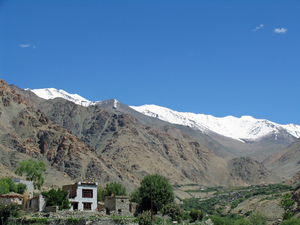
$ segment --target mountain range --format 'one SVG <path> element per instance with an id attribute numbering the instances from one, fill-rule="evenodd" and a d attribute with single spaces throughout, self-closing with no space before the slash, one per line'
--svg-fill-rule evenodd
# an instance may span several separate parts
<path id="1" fill-rule="evenodd" d="M 270 155 L 277 153 L 281 151 L 295 140 L 300 137 L 300 126 L 293 124 L 282 125 L 263 119 L 256 119 L 250 116 L 243 116 L 240 118 L 230 116 L 219 118 L 208 115 L 182 112 L 178 112 L 167 108 L 154 105 L 145 105 L 141 106 L 129 106 L 134 110 L 143 114 L 177 126 L 177 128 L 187 131 L 186 126 L 191 128 L 197 132 L 189 133 L 201 142 L 205 142 L 206 146 L 210 148 L 215 154 L 221 157 L 230 159 L 231 158 L 244 156 L 253 158 L 261 162 Z M 54 88 L 46 88 L 44 89 L 36 89 L 32 90 L 28 89 L 43 99 L 54 99 L 60 97 L 86 107 L 93 105 L 99 105 L 103 107 L 108 104 L 108 101 L 90 101 L 76 94 L 70 94 L 62 90 L 58 90 Z M 110 100 L 113 105 L 112 109 L 125 108 L 123 104 L 115 99 Z M 212 138 L 208 143 L 201 138 L 196 133 Z M 134 112 L 127 109 L 125 113 L 134 116 L 138 116 Z M 183 128 L 179 128 L 180 124 Z"/>
<path id="2" fill-rule="evenodd" d="M 107 182 L 116 181 L 122 183 L 131 191 L 138 186 L 141 179 L 147 174 L 158 173 L 168 178 L 172 184 L 183 184 L 196 183 L 206 186 L 244 186 L 257 184 L 282 182 L 280 178 L 273 172 L 268 170 L 265 166 L 247 155 L 259 151 L 276 149 L 278 154 L 298 138 L 287 129 L 282 130 L 278 129 L 278 133 L 269 135 L 250 141 L 240 140 L 225 136 L 212 131 L 208 132 L 199 130 L 180 124 L 174 124 L 154 117 L 150 117 L 114 99 L 96 102 L 91 102 L 77 95 L 71 95 L 63 91 L 54 89 L 34 90 L 24 90 L 13 85 L 7 85 L 5 81 L 1 79 L 0 86 L 0 124 L 2 128 L 0 135 L 0 150 L 2 154 L 0 162 L 4 167 L 14 170 L 21 160 L 31 158 L 42 160 L 47 163 L 46 180 L 49 185 L 54 182 L 58 185 L 83 176 L 95 177 L 103 187 Z M 269 165 L 277 161 L 278 157 L 268 164 Z M 263 155 L 273 155 L 268 153 L 259 153 Z M 251 150 L 252 146 L 256 147 L 256 151 Z M 276 134 L 278 139 L 273 138 Z"/>

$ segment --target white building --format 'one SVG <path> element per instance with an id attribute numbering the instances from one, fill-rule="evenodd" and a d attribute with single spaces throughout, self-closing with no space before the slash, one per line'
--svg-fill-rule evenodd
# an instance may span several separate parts
<path id="1" fill-rule="evenodd" d="M 33 186 L 33 181 L 22 180 L 19 178 L 13 178 L 13 180 L 15 183 L 16 184 L 22 183 L 26 185 L 27 187 L 27 189 L 29 196 L 30 199 L 33 198 L 33 189 L 34 191 Z"/>
<path id="2" fill-rule="evenodd" d="M 98 183 L 93 180 L 81 180 L 83 181 L 79 181 L 74 184 L 70 185 L 65 185 L 61 188 L 65 191 L 68 191 L 69 195 L 69 200 L 71 204 L 71 210 L 86 211 L 93 211 L 97 210 L 97 187 Z"/>

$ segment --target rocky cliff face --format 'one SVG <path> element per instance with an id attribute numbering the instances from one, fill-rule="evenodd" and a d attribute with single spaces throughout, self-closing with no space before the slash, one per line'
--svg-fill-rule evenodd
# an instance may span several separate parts
<path id="1" fill-rule="evenodd" d="M 45 160 L 55 170 L 68 175 L 71 179 L 76 179 L 81 176 L 95 177 L 103 185 L 107 182 L 116 181 L 124 184 L 130 191 L 139 185 L 139 181 L 147 174 L 158 173 L 168 178 L 171 183 L 185 184 L 190 183 L 197 183 L 208 186 L 219 185 L 245 186 L 246 185 L 278 182 L 279 178 L 274 175 L 270 176 L 263 169 L 254 169 L 250 166 L 251 162 L 255 168 L 260 165 L 249 159 L 234 162 L 218 157 L 211 151 L 193 137 L 168 124 L 149 124 L 143 123 L 131 116 L 120 112 L 116 113 L 110 112 L 99 106 L 83 107 L 63 99 L 42 100 L 26 91 L 19 90 L 16 86 L 12 88 L 16 91 L 12 92 L 4 82 L 0 89 L 4 91 L 6 100 L 2 100 L 3 107 L 11 102 L 10 108 L 5 109 L 5 119 L 0 121 L 10 138 L 6 137 L 4 133 L 0 135 L 0 142 L 6 148 L 2 151 L 8 152 L 11 145 L 11 151 L 16 155 L 24 154 L 29 157 L 39 158 Z M 246 175 L 236 172 L 236 165 L 244 166 Z M 17 165 L 8 164 L 12 167 Z M 250 167 L 251 172 L 247 173 Z M 265 176 L 260 172 L 264 171 Z M 14 98 L 18 99 L 15 103 Z M 8 142 L 4 140 L 12 140 Z"/>

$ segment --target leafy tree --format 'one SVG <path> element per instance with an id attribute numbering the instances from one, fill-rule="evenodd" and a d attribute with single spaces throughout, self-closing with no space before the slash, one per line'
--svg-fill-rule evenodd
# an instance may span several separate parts
<path id="1" fill-rule="evenodd" d="M 97 188 L 97 201 L 104 201 L 106 196 L 111 196 L 113 193 L 116 196 L 127 196 L 126 189 L 122 184 L 115 182 L 111 182 L 113 183 L 107 183 L 105 188 L 104 189 L 100 187 Z"/>
<path id="2" fill-rule="evenodd" d="M 100 187 L 98 187 L 97 190 L 97 201 L 99 202 L 103 202 L 105 199 L 105 189 L 104 189 Z"/>
<path id="3" fill-rule="evenodd" d="M 113 194 L 116 196 L 127 196 L 126 189 L 122 184 L 115 182 L 111 182 L 113 183 L 107 183 L 106 185 L 105 192 L 105 196 L 111 196 Z"/>
<path id="4" fill-rule="evenodd" d="M 9 186 L 6 181 L 0 180 L 0 195 L 6 194 L 9 193 Z"/>
<path id="5" fill-rule="evenodd" d="M 139 190 L 138 188 L 136 189 L 129 195 L 130 197 L 130 202 L 140 203 L 141 201 Z"/>
<path id="6" fill-rule="evenodd" d="M 26 184 L 20 183 L 18 184 L 17 184 L 16 188 L 16 192 L 20 194 L 23 194 L 24 192 L 27 188 Z"/>
<path id="7" fill-rule="evenodd" d="M 144 209 L 151 209 L 151 186 L 152 188 L 152 192 L 153 208 L 155 212 L 156 212 L 162 208 L 163 206 L 173 202 L 174 200 L 174 196 L 173 189 L 167 178 L 157 174 L 152 174 L 154 175 L 148 175 L 144 177 L 141 183 L 141 185 L 138 189 L 139 191 L 140 202 L 142 205 Z"/>
<path id="8" fill-rule="evenodd" d="M 30 160 L 25 160 L 21 162 L 20 161 L 20 166 L 16 169 L 15 173 L 20 176 L 22 176 L 24 172 L 25 174 L 26 172 L 26 180 L 33 181 L 34 187 L 40 190 L 44 182 L 43 172 L 46 170 L 46 166 L 44 162 L 42 161 L 35 161 L 32 159 L 28 159 Z"/>
<path id="9" fill-rule="evenodd" d="M 288 220 L 292 218 L 294 216 L 295 212 L 293 212 L 293 208 L 295 201 L 296 200 L 291 199 L 291 194 L 289 193 L 284 194 L 281 198 L 281 202 L 280 200 L 279 206 L 283 208 L 284 210 L 283 216 L 283 220 Z"/>
<path id="10" fill-rule="evenodd" d="M 2 180 L 0 181 L 3 181 L 7 183 L 9 187 L 9 192 L 16 192 L 17 190 L 17 186 L 13 180 L 13 179 L 9 177 L 5 177 L 0 179 Z"/>
<path id="11" fill-rule="evenodd" d="M 59 210 L 66 209 L 70 209 L 70 203 L 68 197 L 68 192 L 60 189 L 60 187 L 58 190 L 52 189 L 51 190 L 47 192 L 43 192 L 42 194 L 46 197 L 47 197 L 47 201 L 46 205 L 49 206 L 58 206 L 59 208 Z"/>
<path id="12" fill-rule="evenodd" d="M 249 217 L 250 224 L 253 225 L 267 225 L 267 218 L 266 216 L 259 213 L 252 213 Z"/>

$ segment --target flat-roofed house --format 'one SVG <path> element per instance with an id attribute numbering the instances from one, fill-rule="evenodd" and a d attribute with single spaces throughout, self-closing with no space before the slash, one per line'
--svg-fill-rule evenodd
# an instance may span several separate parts
<path id="1" fill-rule="evenodd" d="M 82 180 L 75 183 L 75 184 L 61 186 L 64 191 L 68 191 L 69 195 L 69 200 L 71 204 L 71 209 L 69 210 L 88 211 L 93 211 L 97 210 L 97 187 L 98 183 L 93 179 L 85 179 L 87 180 Z"/>

